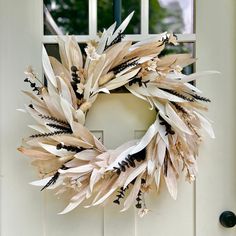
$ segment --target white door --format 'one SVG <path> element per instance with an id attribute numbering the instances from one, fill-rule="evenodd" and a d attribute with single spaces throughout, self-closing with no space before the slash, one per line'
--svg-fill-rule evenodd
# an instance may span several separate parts
<path id="1" fill-rule="evenodd" d="M 235 145 L 236 131 L 235 120 L 236 116 L 235 73 L 236 54 L 235 45 L 236 28 L 235 17 L 235 0 L 196 0 L 196 40 L 194 34 L 186 35 L 180 35 L 180 40 L 185 41 L 196 42 L 197 70 L 217 70 L 221 72 L 220 78 L 202 80 L 197 84 L 212 100 L 210 107 L 209 117 L 213 120 L 216 136 L 216 140 L 207 140 L 203 146 L 198 160 L 199 164 L 199 175 L 195 184 L 190 185 L 181 180 L 179 184 L 179 195 L 176 201 L 172 200 L 163 186 L 161 194 L 152 194 L 147 202 L 152 210 L 150 214 L 140 220 L 134 208 L 124 213 L 119 213 L 119 209 L 113 206 L 103 208 L 86 209 L 80 208 L 66 215 L 58 216 L 57 213 L 66 205 L 50 193 L 42 193 L 37 189 L 28 185 L 36 176 L 27 159 L 22 157 L 16 150 L 23 135 L 27 136 L 30 131 L 25 127 L 33 121 L 29 118 L 15 111 L 27 101 L 19 91 L 24 88 L 23 79 L 23 72 L 27 65 L 31 64 L 40 74 L 41 70 L 41 43 L 53 42 L 53 37 L 43 37 L 43 2 L 38 0 L 0 0 L 0 74 L 1 84 L 0 89 L 1 103 L 0 110 L 1 134 L 0 147 L 1 181 L 0 210 L 1 214 L 0 227 L 1 236 L 72 236 L 76 235 L 107 236 L 173 236 L 228 236 L 235 235 L 236 228 L 223 228 L 219 222 L 219 215 L 224 211 L 229 210 L 236 213 L 236 150 Z M 113 94 L 111 99 L 107 99 L 105 95 L 101 97 L 90 113 L 87 124 L 95 134 L 102 137 L 106 146 L 113 147 L 127 140 L 141 135 L 153 118 L 153 114 L 148 112 L 145 104 L 127 94 Z M 141 36 L 131 36 L 135 39 L 147 35 L 148 0 L 141 0 Z M 94 36 L 96 32 L 96 0 L 88 0 L 90 13 L 89 22 L 90 27 L 89 34 Z M 114 127 L 121 132 L 119 136 L 114 135 Z M 125 116 L 123 122 L 119 115 L 122 111 Z M 104 122 L 104 111 L 109 122 Z M 141 122 L 137 117 L 145 115 Z M 106 112 L 115 107 L 112 113 Z M 84 40 L 89 37 L 77 37 Z M 113 124 L 112 129 L 106 124 Z"/>

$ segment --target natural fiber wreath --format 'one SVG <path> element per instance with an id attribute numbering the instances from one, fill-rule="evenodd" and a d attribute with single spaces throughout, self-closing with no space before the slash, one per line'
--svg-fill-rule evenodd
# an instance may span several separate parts
<path id="1" fill-rule="evenodd" d="M 187 75 L 181 73 L 182 69 L 196 60 L 188 54 L 176 54 L 164 56 L 159 56 L 168 44 L 177 45 L 176 38 L 173 34 L 162 34 L 161 40 L 155 37 L 135 43 L 128 41 L 123 41 L 123 32 L 134 14 L 130 14 L 120 26 L 115 30 L 116 23 L 105 30 L 97 41 L 93 40 L 89 41 L 85 50 L 87 56 L 84 62 L 81 51 L 74 37 L 68 36 L 58 37 L 59 50 L 61 61 L 49 56 L 43 47 L 43 66 L 48 85 L 37 86 L 37 77 L 31 68 L 27 69 L 25 82 L 29 83 L 35 93 L 23 91 L 31 98 L 31 104 L 24 109 L 35 119 L 38 124 L 28 126 L 38 132 L 23 140 L 24 144 L 18 150 L 32 159 L 32 164 L 36 166 L 42 179 L 31 183 L 44 189 L 55 189 L 57 194 L 66 194 L 69 200 L 69 204 L 60 214 L 67 213 L 81 204 L 87 199 L 92 200 L 89 206 L 104 205 L 111 198 L 114 203 L 123 204 L 122 212 L 126 210 L 135 202 L 141 216 L 148 212 L 145 202 L 145 195 L 152 189 L 159 190 L 160 180 L 163 178 L 172 197 L 176 200 L 177 194 L 177 179 L 183 171 L 187 180 L 192 183 L 197 173 L 196 159 L 203 131 L 214 137 L 211 125 L 208 121 L 199 111 L 208 109 L 202 102 L 211 102 L 208 98 L 202 97 L 201 91 L 189 82 L 212 72 L 198 73 Z M 113 150 L 109 150 L 84 126 L 87 112 L 101 92 L 109 94 L 109 92 L 124 85 L 133 95 L 148 102 L 157 112 L 156 120 L 148 129 L 142 139 L 129 141 Z M 113 193 L 117 193 L 116 198 L 112 197 Z"/>

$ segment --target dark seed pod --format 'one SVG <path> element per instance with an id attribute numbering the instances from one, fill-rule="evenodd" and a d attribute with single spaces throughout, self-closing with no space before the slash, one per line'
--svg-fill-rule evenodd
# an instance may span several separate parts
<path id="1" fill-rule="evenodd" d="M 129 166 L 128 162 L 124 161 L 122 161 L 121 164 L 125 166 L 129 167 Z"/>
<path id="2" fill-rule="evenodd" d="M 125 172 L 126 169 L 125 166 L 120 163 L 118 163 L 119 166 L 121 171 L 124 172 Z"/>
<path id="3" fill-rule="evenodd" d="M 77 72 L 78 71 L 77 67 L 73 65 L 72 67 L 71 65 L 71 71 L 73 72 Z"/>
<path id="4" fill-rule="evenodd" d="M 131 158 L 126 157 L 125 159 L 128 163 L 130 166 L 131 167 L 135 168 L 133 167 L 135 167 L 135 163 L 133 159 Z"/>
<path id="5" fill-rule="evenodd" d="M 117 167 L 112 168 L 115 170 L 118 175 L 121 173 L 121 170 Z"/>
<path id="6" fill-rule="evenodd" d="M 116 199 L 112 202 L 119 205 L 120 205 L 120 201 L 117 199 Z"/>
<path id="7" fill-rule="evenodd" d="M 60 142 L 58 145 L 57 143 L 56 149 L 58 150 L 62 149 L 62 144 Z"/>

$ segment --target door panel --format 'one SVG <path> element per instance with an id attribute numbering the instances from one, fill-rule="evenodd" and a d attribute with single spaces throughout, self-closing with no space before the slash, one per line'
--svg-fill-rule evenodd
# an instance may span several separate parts
<path id="1" fill-rule="evenodd" d="M 197 63 L 197 70 L 218 70 L 221 74 L 215 78 L 200 80 L 197 84 L 200 88 L 208 94 L 212 101 L 209 107 L 209 116 L 214 122 L 213 126 L 215 131 L 216 136 L 216 140 L 208 140 L 201 150 L 199 162 L 199 175 L 197 179 L 196 198 L 196 222 L 197 236 L 207 236 L 211 235 L 218 236 L 229 236 L 236 234 L 236 228 L 230 229 L 223 228 L 219 223 L 218 217 L 223 211 L 228 210 L 236 212 L 236 176 L 235 115 L 235 103 L 236 99 L 235 92 L 236 84 L 235 75 L 236 49 L 235 45 L 236 37 L 236 14 L 236 2 L 233 0 L 218 1 L 212 0 L 206 1 L 196 1 L 196 21 L 197 47 L 196 52 L 199 59 Z"/>
<path id="2" fill-rule="evenodd" d="M 153 193 L 150 197 L 147 198 L 147 206 L 150 206 L 151 211 L 148 215 L 143 218 L 136 216 L 136 235 L 139 236 L 146 236 L 144 235 L 153 236 L 157 235 L 162 236 L 183 235 L 190 236 L 194 236 L 195 227 L 194 226 L 195 222 L 194 221 L 195 210 L 194 203 L 195 205 L 194 196 L 194 185 L 191 185 L 185 182 L 183 177 L 179 181 L 178 191 L 179 191 L 177 200 L 176 201 L 172 199 L 164 185 L 164 182 L 162 185 L 160 194 Z"/>
<path id="3" fill-rule="evenodd" d="M 44 215 L 45 233 L 46 236 L 66 236 L 64 235 L 72 236 L 81 234 L 94 236 L 103 235 L 103 209 L 98 207 L 86 209 L 81 207 L 76 209 L 73 211 L 65 215 L 58 215 L 57 213 L 64 209 L 66 202 L 61 199 L 56 199 L 58 198 L 51 193 L 53 192 L 46 192 L 44 200 L 44 206 L 43 206 L 45 213 Z"/>
<path id="4" fill-rule="evenodd" d="M 28 100 L 22 96 L 21 89 L 27 89 L 23 82 L 24 78 L 23 72 L 28 65 L 32 64 L 37 71 L 41 72 L 41 59 L 42 22 L 40 22 L 42 5 L 41 1 L 31 0 L 14 1 L 14 0 L 5 1 L 0 0 L 0 43 L 0 107 L 0 143 L 1 193 L 1 204 L 0 208 L 1 214 L 1 223 L 0 228 L 1 236 L 11 236 L 20 235 L 18 236 L 29 235 L 40 236 L 44 235 L 43 220 L 43 205 L 42 196 L 39 191 L 33 188 L 28 183 L 35 178 L 35 173 L 29 165 L 29 161 L 18 153 L 16 149 L 20 144 L 22 134 L 29 135 L 29 130 L 26 126 L 33 121 L 26 115 L 15 110 L 18 108 L 22 108 L 24 103 Z"/>

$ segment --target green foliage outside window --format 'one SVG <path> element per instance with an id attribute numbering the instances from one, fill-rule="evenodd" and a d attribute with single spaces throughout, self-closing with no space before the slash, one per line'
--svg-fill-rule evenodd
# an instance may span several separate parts
<path id="1" fill-rule="evenodd" d="M 44 0 L 44 3 L 48 9 L 56 23 L 63 31 L 65 33 L 77 35 L 84 35 L 88 34 L 88 1 L 84 0 Z M 150 33 L 158 33 L 171 30 L 177 33 L 181 32 L 183 25 L 182 12 L 180 7 L 176 9 L 172 10 L 167 8 L 162 7 L 157 0 L 149 0 L 149 13 L 150 17 L 149 22 L 149 29 Z M 136 11 L 129 25 L 126 30 L 125 34 L 136 34 L 140 33 L 140 23 L 141 11 L 140 0 L 122 0 L 122 19 L 125 19 L 126 16 L 133 11 Z M 98 8 L 97 12 L 98 16 L 98 30 L 101 31 L 109 26 L 113 23 L 113 0 L 98 0 Z M 172 18 L 172 24 L 166 20 L 168 18 Z M 45 34 L 50 34 L 46 28 L 45 30 Z"/>

